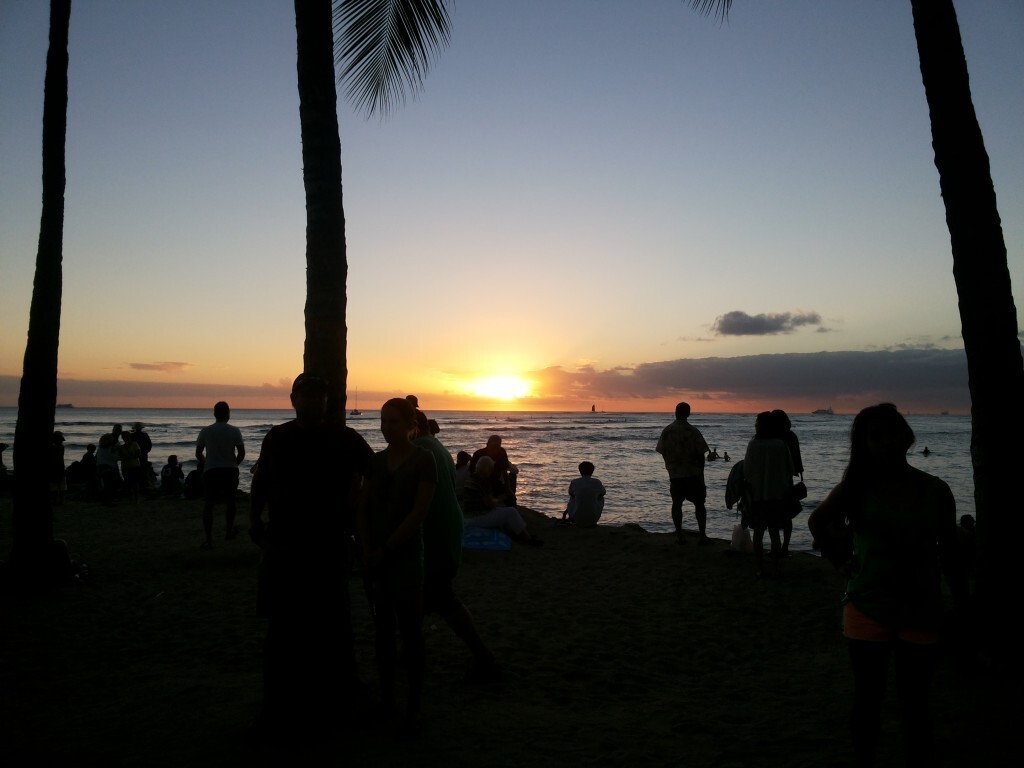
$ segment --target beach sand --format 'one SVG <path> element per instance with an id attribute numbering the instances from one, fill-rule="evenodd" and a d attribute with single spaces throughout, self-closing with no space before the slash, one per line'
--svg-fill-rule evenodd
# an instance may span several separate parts
<path id="1" fill-rule="evenodd" d="M 313 758 L 319 764 L 412 763 L 453 766 L 638 765 L 733 766 L 837 766 L 850 764 L 846 723 L 853 682 L 839 628 L 842 582 L 826 562 L 806 554 L 788 559 L 779 580 L 755 581 L 750 556 L 730 552 L 725 541 L 708 547 L 678 546 L 672 534 L 651 534 L 630 526 L 576 530 L 527 512 L 531 526 L 546 540 L 542 548 L 514 546 L 511 552 L 467 551 L 455 588 L 505 670 L 499 683 L 474 686 L 463 681 L 470 657 L 460 642 L 436 616 L 424 620 L 428 665 L 421 732 L 412 741 L 385 740 L 365 725 L 346 731 Z M 72 584 L 40 599 L 0 595 L 0 750 L 6 765 L 64 764 L 124 766 L 231 766 L 276 761 L 247 747 L 246 730 L 260 707 L 263 621 L 255 615 L 255 573 L 260 551 L 243 536 L 201 552 L 200 502 L 159 500 L 112 507 L 70 502 L 55 511 L 55 530 L 90 572 L 89 584 Z M 1000 710 L 1000 683 L 991 676 L 960 670 L 946 655 L 936 677 L 932 702 L 940 766 L 1001 765 L 1010 763 L 1010 710 Z M 358 577 L 351 582 L 357 649 L 363 679 L 375 686 L 371 621 Z M 901 752 L 895 693 L 891 685 L 884 719 L 880 765 L 898 765 Z M 0 547 L 9 548 L 11 529 L 10 499 L 0 500 Z M 223 532 L 223 512 L 217 510 L 215 536 Z"/>

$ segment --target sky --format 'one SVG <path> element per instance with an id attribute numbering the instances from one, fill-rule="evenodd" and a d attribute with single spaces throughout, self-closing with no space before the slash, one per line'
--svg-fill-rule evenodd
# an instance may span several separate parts
<path id="1" fill-rule="evenodd" d="M 681 399 L 703 412 L 855 410 L 888 399 L 905 411 L 967 413 L 970 403 L 949 243 L 908 2 L 885 0 L 736 0 L 726 23 L 697 14 L 682 0 L 464 0 L 453 4 L 451 45 L 439 52 L 421 90 L 384 117 L 357 112 L 338 87 L 348 262 L 348 407 L 377 408 L 387 397 L 416 393 L 423 409 L 668 411 Z M 289 383 L 302 368 L 305 224 L 292 2 L 236 0 L 75 0 L 71 17 L 63 297 L 58 400 L 79 406 L 206 407 L 223 398 L 236 407 L 288 408 Z M 0 407 L 17 403 L 39 229 L 42 103 L 49 4 L 32 0 L 0 0 Z M 989 154 L 1014 287 L 1024 283 L 1024 5 L 1016 0 L 956 2 L 975 105 Z"/>

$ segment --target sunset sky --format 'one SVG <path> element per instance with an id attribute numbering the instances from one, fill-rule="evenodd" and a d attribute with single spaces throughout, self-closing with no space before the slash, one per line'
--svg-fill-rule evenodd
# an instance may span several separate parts
<path id="1" fill-rule="evenodd" d="M 907 410 L 966 412 L 970 402 L 948 238 L 908 2 L 819 0 L 736 1 L 727 24 L 698 15 L 683 0 L 463 0 L 452 5 L 453 36 L 418 93 L 384 119 L 356 113 L 338 89 L 349 265 L 349 393 L 367 410 L 390 396 L 417 393 L 424 409 L 662 410 L 685 398 L 699 411 L 854 410 L 884 398 Z M 80 406 L 205 407 L 222 398 L 236 407 L 287 407 L 288 382 L 302 369 L 305 224 L 292 2 L 75 0 L 71 19 L 63 305 L 58 398 Z M 4 0 L 0 11 L 0 407 L 17 401 L 39 227 L 43 85 L 48 29 L 48 2 Z M 975 102 L 990 159 L 1019 309 L 1024 278 L 1024 5 L 1017 0 L 956 2 Z"/>

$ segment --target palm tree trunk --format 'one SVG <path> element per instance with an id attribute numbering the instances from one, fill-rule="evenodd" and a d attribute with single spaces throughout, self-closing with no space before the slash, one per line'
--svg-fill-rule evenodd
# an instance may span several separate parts
<path id="1" fill-rule="evenodd" d="M 346 305 L 347 260 L 342 192 L 341 154 L 337 112 L 337 97 L 335 83 L 332 0 L 295 0 L 297 40 L 297 62 L 303 168 L 307 218 L 306 239 L 307 292 L 305 314 L 304 370 L 328 378 L 328 420 L 342 425 L 345 419 L 346 363 Z"/>
<path id="2" fill-rule="evenodd" d="M 973 105 L 960 33 L 952 0 L 911 0 L 921 70 L 930 114 L 935 158 L 950 236 L 972 403 L 972 452 L 980 552 L 976 596 L 985 635 L 994 654 L 1009 659 L 1010 589 L 1017 579 L 1010 572 L 1016 559 L 1016 517 L 1020 508 L 1015 451 L 1001 450 L 1009 437 L 1016 441 L 1024 432 L 1024 371 L 1005 245 L 987 153 Z"/>
<path id="3" fill-rule="evenodd" d="M 53 547 L 53 523 L 48 481 L 57 392 L 57 369 L 62 291 L 62 254 L 65 183 L 65 150 L 68 91 L 68 41 L 71 0 L 51 0 L 49 42 L 44 85 L 42 207 L 40 230 L 23 373 L 20 386 L 14 444 L 13 549 L 10 562 L 32 586 L 48 577 Z"/>

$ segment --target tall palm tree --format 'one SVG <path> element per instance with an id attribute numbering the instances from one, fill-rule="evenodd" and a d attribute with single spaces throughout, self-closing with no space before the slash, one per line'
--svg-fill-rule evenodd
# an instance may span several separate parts
<path id="1" fill-rule="evenodd" d="M 62 293 L 62 254 L 66 176 L 65 164 L 68 88 L 68 42 L 71 0 L 50 0 L 49 44 L 44 84 L 42 210 L 27 341 L 20 387 L 14 443 L 15 474 L 13 503 L 14 539 L 10 562 L 29 585 L 36 586 L 48 578 L 53 548 L 53 523 L 48 481 L 57 392 L 57 369 Z"/>
<path id="2" fill-rule="evenodd" d="M 1014 577 L 1010 570 L 1015 559 L 1014 537 L 1007 535 L 1017 521 L 1011 513 L 1020 508 L 1019 494 L 1012 479 L 1017 473 L 1015 452 L 1003 450 L 1007 435 L 1024 435 L 1024 371 L 1006 250 L 988 157 L 973 103 L 960 32 L 952 0 L 911 0 L 921 71 L 930 113 L 934 153 L 950 236 L 972 404 L 972 454 L 981 556 L 976 591 L 984 633 L 994 656 L 1010 659 L 1008 618 L 1005 609 Z"/>
<path id="3" fill-rule="evenodd" d="M 1005 607 L 1012 604 L 1009 591 L 1014 583 L 1015 537 L 1008 535 L 1015 527 L 1020 495 L 1013 481 L 1017 474 L 1015 452 L 1002 450 L 1006 437 L 1024 435 L 1024 368 L 1005 246 L 988 157 L 973 103 L 961 36 L 952 0 L 911 0 L 918 54 L 929 109 L 935 159 L 951 239 L 954 278 L 957 289 L 972 405 L 972 456 L 980 553 L 976 595 L 983 640 L 992 655 L 1006 662 L 1011 658 L 1009 617 Z M 732 0 L 689 0 L 696 10 L 726 17 Z"/>
<path id="4" fill-rule="evenodd" d="M 404 85 L 419 85 L 430 61 L 430 53 L 448 40 L 449 16 L 442 0 L 339 0 L 333 13 L 331 0 L 295 0 L 298 82 L 303 165 L 307 217 L 306 244 L 307 288 L 305 323 L 304 370 L 328 377 L 328 418 L 337 423 L 345 422 L 347 261 L 334 59 L 334 29 L 345 40 L 338 55 L 347 64 L 342 76 L 351 78 L 350 94 L 371 111 L 386 110 L 402 96 Z"/>

